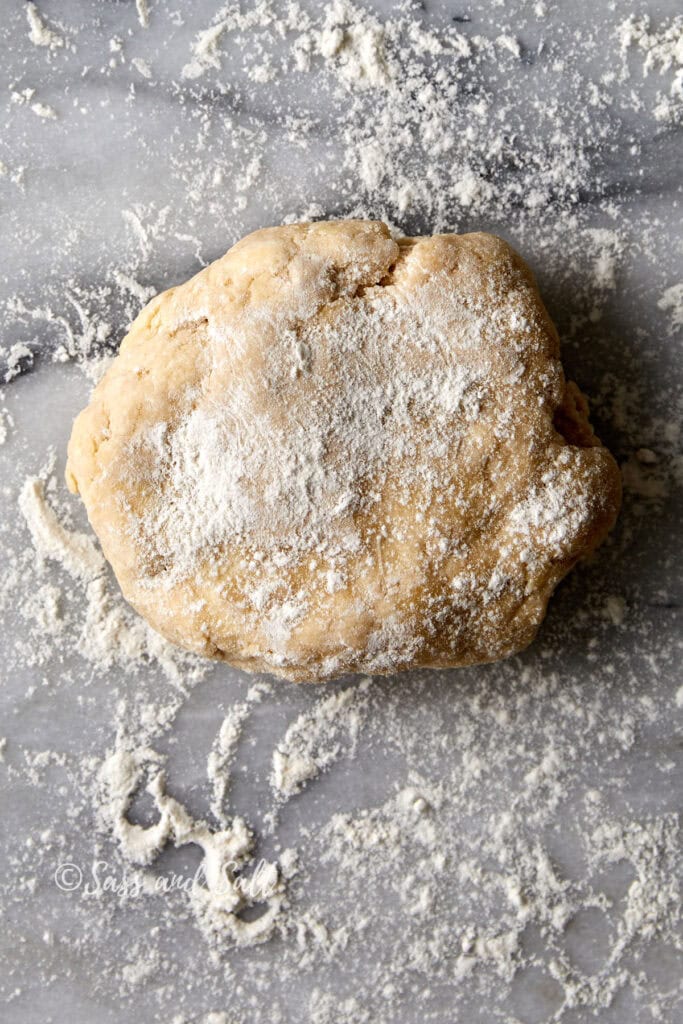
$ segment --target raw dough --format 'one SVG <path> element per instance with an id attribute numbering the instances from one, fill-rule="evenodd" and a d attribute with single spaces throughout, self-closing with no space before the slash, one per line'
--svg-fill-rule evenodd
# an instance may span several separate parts
<path id="1" fill-rule="evenodd" d="M 381 222 L 350 221 L 294 225 L 257 231 L 185 284 L 155 297 L 135 320 L 113 364 L 76 421 L 69 447 L 67 482 L 82 498 L 126 599 L 160 632 L 177 644 L 247 669 L 305 681 L 322 680 L 348 672 L 391 673 L 416 666 L 448 667 L 495 660 L 518 651 L 532 641 L 554 587 L 576 561 L 599 545 L 613 524 L 620 503 L 620 478 L 614 459 L 591 432 L 584 397 L 562 375 L 558 339 L 527 266 L 503 240 L 484 234 L 394 240 Z"/>

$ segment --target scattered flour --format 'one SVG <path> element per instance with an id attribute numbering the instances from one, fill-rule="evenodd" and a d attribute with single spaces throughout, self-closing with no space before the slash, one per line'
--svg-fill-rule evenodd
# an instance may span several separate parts
<path id="1" fill-rule="evenodd" d="M 255 704 L 259 703 L 272 692 L 270 685 L 265 683 L 257 683 L 250 688 L 244 701 L 238 702 L 229 710 L 224 719 L 208 758 L 207 773 L 213 792 L 211 804 L 211 812 L 218 821 L 227 824 L 224 805 L 230 782 L 230 767 L 236 756 L 236 749 L 241 738 L 243 727 Z"/>
<path id="2" fill-rule="evenodd" d="M 0 408 L 0 445 L 4 444 L 7 440 L 10 434 L 11 429 L 13 425 L 13 419 L 7 408 Z"/>
<path id="3" fill-rule="evenodd" d="M 134 864 L 149 865 L 171 839 L 177 848 L 191 843 L 201 849 L 203 856 L 198 875 L 189 889 L 191 906 L 204 933 L 210 941 L 231 940 L 238 946 L 251 945 L 265 941 L 273 932 L 283 905 L 283 887 L 276 865 L 261 862 L 251 877 L 245 878 L 242 871 L 252 858 L 253 837 L 244 820 L 236 816 L 223 830 L 212 830 L 204 821 L 195 821 L 183 805 L 166 793 L 164 776 L 159 755 L 153 750 L 116 748 L 105 760 L 99 772 L 99 811 L 103 826 L 114 835 L 126 860 Z M 147 786 L 159 815 L 158 823 L 145 828 L 128 821 L 127 812 L 144 775 L 148 778 Z M 253 921 L 243 920 L 239 917 L 240 910 L 253 903 L 266 903 L 266 912 Z"/>
<path id="4" fill-rule="evenodd" d="M 657 304 L 660 309 L 669 312 L 670 316 L 670 325 L 669 329 L 671 334 L 677 332 L 683 325 L 683 282 L 671 286 L 663 292 Z"/>
<path id="5" fill-rule="evenodd" d="M 33 359 L 33 352 L 27 345 L 20 343 L 16 343 L 8 349 L 0 348 L 0 358 L 4 359 L 6 368 L 4 376 L 4 382 L 9 383 L 12 379 L 20 374 L 25 366 L 32 365 Z"/>
<path id="6" fill-rule="evenodd" d="M 139 22 L 141 27 L 145 28 L 149 26 L 149 5 L 148 0 L 136 0 L 136 8 Z"/>
<path id="7" fill-rule="evenodd" d="M 37 477 L 26 478 L 20 493 L 19 506 L 30 532 L 35 549 L 39 557 L 56 560 L 73 576 L 86 581 L 94 578 L 104 572 L 106 562 L 91 535 L 69 531 L 60 523 L 55 513 L 46 502 L 44 481 Z"/>
<path id="8" fill-rule="evenodd" d="M 272 785 L 276 792 L 286 799 L 301 790 L 306 783 L 330 767 L 342 754 L 353 755 L 367 707 L 367 693 L 371 680 L 366 680 L 357 686 L 320 699 L 312 709 L 303 714 L 289 726 L 283 739 L 273 753 Z"/>
<path id="9" fill-rule="evenodd" d="M 35 3 L 30 2 L 25 5 L 26 15 L 29 27 L 29 38 L 34 45 L 41 47 L 45 47 L 53 50 L 64 46 L 64 39 L 60 34 L 48 27 L 40 13 Z"/>
<path id="10" fill-rule="evenodd" d="M 31 109 L 36 116 L 48 120 L 56 120 L 58 116 L 56 110 L 51 106 L 38 101 L 37 101 L 30 105 Z"/>
<path id="11" fill-rule="evenodd" d="M 0 749 L 10 855 L 2 895 L 6 948 L 0 994 L 10 1014 L 35 1014 L 35 986 L 85 985 L 84 997 L 133 1017 L 210 1024 L 276 1024 L 295 1018 L 322 1024 L 444 1020 L 479 1012 L 512 1020 L 677 1019 L 681 1004 L 681 853 L 677 724 L 683 704 L 679 673 L 676 578 L 666 537 L 681 476 L 679 395 L 655 370 L 682 321 L 679 276 L 660 279 L 648 310 L 665 325 L 635 339 L 611 309 L 615 296 L 645 303 L 633 260 L 659 266 L 662 216 L 637 213 L 628 185 L 615 196 L 611 164 L 635 173 L 659 140 L 625 131 L 621 112 L 645 107 L 659 131 L 676 124 L 681 112 L 681 18 L 658 22 L 629 12 L 612 40 L 590 25 L 565 33 L 558 4 L 527 4 L 526 15 L 542 19 L 544 46 L 526 48 L 533 25 L 499 5 L 432 24 L 415 5 L 383 14 L 352 3 L 223 5 L 198 26 L 184 12 L 136 0 L 143 55 L 116 65 L 101 34 L 102 68 L 88 69 L 67 41 L 98 26 L 57 24 L 32 3 L 17 8 L 18 39 L 46 65 L 63 64 L 73 99 L 54 126 L 42 89 L 10 82 L 6 107 L 44 136 L 89 125 L 88 99 L 77 83 L 95 80 L 116 98 L 115 76 L 137 87 L 116 114 L 137 145 L 125 155 L 150 165 L 164 142 L 164 175 L 152 197 L 132 188 L 117 219 L 121 233 L 90 264 L 79 266 L 74 236 L 91 231 L 103 209 L 88 209 L 82 221 L 52 204 L 54 279 L 42 281 L 38 301 L 17 294 L 5 302 L 1 377 L 14 385 L 37 351 L 75 362 L 95 381 L 131 318 L 152 292 L 198 268 L 251 228 L 268 221 L 354 215 L 384 217 L 400 234 L 490 226 L 532 253 L 556 309 L 569 294 L 574 318 L 561 324 L 571 358 L 581 367 L 599 354 L 594 409 L 612 433 L 623 469 L 627 507 L 614 545 L 567 587 L 536 648 L 506 665 L 461 672 L 456 683 L 417 673 L 408 687 L 378 680 L 325 695 L 282 692 L 225 681 L 227 710 L 209 742 L 205 822 L 194 782 L 179 800 L 184 714 L 200 730 L 197 683 L 204 670 L 153 636 L 123 603 L 89 535 L 76 528 L 50 471 L 36 476 L 10 401 L 4 407 L 3 486 L 1 611 L 12 639 L 1 672 L 10 710 Z M 54 891 L 54 868 L 86 849 L 141 889 L 144 899 L 113 891 L 96 898 Z M 53 196 L 28 137 L 26 147 L 3 157 L 1 185 L 23 201 Z M 169 855 L 200 855 L 202 870 L 188 892 L 160 890 Z M 226 805 L 241 771 L 261 782 L 264 806 L 234 817 Z M 278 815 L 263 868 L 251 819 Z M 73 736 L 45 740 L 51 710 L 73 713 Z M 155 32 L 179 35 L 186 50 L 164 80 L 170 48 L 153 42 Z M 256 707 L 274 723 L 264 751 L 249 743 Z M 178 139 L 154 137 L 154 114 L 172 104 Z M 153 824 L 137 825 L 135 802 L 142 792 L 153 806 Z M 531 106 L 519 76 L 544 83 Z M 555 78 L 572 86 L 562 98 L 552 91 Z M 34 246 L 33 231 L 25 231 L 17 251 Z M 650 745 L 654 735 L 672 738 L 668 748 Z M 315 777 L 327 771 L 324 800 Z M 123 726 L 112 746 L 112 720 Z"/>
<path id="12" fill-rule="evenodd" d="M 662 24 L 658 30 L 654 29 L 649 15 L 633 15 L 621 23 L 618 34 L 623 53 L 634 47 L 645 55 L 643 63 L 643 75 L 647 76 L 652 70 L 662 75 L 672 72 L 672 78 L 668 94 L 658 93 L 657 102 L 653 112 L 657 121 L 678 123 L 683 111 L 683 16 L 679 15 Z"/>
<path id="13" fill-rule="evenodd" d="M 134 672 L 146 662 L 157 662 L 169 678 L 178 679 L 182 670 L 195 675 L 202 672 L 199 661 L 177 650 L 146 625 L 125 603 L 112 583 L 104 558 L 91 536 L 65 527 L 47 500 L 44 480 L 36 476 L 25 479 L 19 495 L 19 508 L 30 533 L 35 555 L 29 566 L 35 578 L 40 579 L 44 576 L 43 563 L 54 560 L 78 586 L 77 595 L 86 601 L 81 623 L 62 618 L 60 610 L 60 591 L 53 587 L 41 588 L 23 605 L 26 616 L 53 633 L 62 635 L 65 643 L 72 639 L 75 649 L 100 671 L 105 671 L 114 664 Z M 75 628 L 78 632 L 77 639 L 73 636 Z"/>

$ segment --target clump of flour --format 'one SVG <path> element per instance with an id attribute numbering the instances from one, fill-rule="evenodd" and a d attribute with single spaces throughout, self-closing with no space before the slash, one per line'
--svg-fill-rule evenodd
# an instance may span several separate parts
<path id="1" fill-rule="evenodd" d="M 122 856 L 130 863 L 143 866 L 151 864 L 170 840 L 177 848 L 190 844 L 198 846 L 203 856 L 198 874 L 189 889 L 190 904 L 203 931 L 210 941 L 233 941 L 238 947 L 267 941 L 276 926 L 283 902 L 282 880 L 275 865 L 261 862 L 252 876 L 245 878 L 242 871 L 252 858 L 253 836 L 243 819 L 235 817 L 222 829 L 212 829 L 206 822 L 194 820 L 182 804 L 167 794 L 160 756 L 152 749 L 118 747 L 103 761 L 98 778 L 99 786 L 98 805 L 102 826 L 117 839 Z M 154 825 L 144 827 L 130 822 L 127 813 L 136 791 L 146 774 L 148 789 L 160 818 Z M 266 912 L 253 921 L 243 920 L 239 912 L 253 903 L 265 903 Z"/>

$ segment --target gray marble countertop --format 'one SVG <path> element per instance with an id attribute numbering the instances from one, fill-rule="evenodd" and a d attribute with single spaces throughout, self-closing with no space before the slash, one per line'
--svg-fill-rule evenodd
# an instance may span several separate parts
<path id="1" fill-rule="evenodd" d="M 676 2 L 459 2 L 316 4 L 68 0 L 5 4 L 0 26 L 3 130 L 0 134 L 0 335 L 3 594 L 0 929 L 0 1002 L 3 1021 L 276 1022 L 481 1022 L 683 1021 L 680 814 L 683 779 L 681 644 L 681 242 L 681 28 Z M 147 297 L 190 276 L 251 229 L 291 219 L 380 216 L 405 233 L 489 229 L 511 240 L 531 263 L 562 338 L 565 366 L 590 396 L 596 428 L 624 468 L 624 511 L 610 544 L 559 589 L 537 643 L 505 665 L 376 681 L 359 738 L 297 796 L 279 807 L 269 782 L 272 754 L 290 722 L 324 699 L 320 691 L 273 684 L 255 707 L 232 773 L 231 812 L 243 815 L 258 838 L 257 855 L 275 860 L 290 846 L 301 858 L 282 932 L 260 947 L 210 950 L 184 903 L 59 888 L 54 873 L 67 861 L 89 878 L 98 858 L 119 879 L 124 871 L 115 842 L 99 825 L 91 799 L 93 773 L 114 742 L 123 700 L 160 717 L 155 746 L 168 761 L 168 788 L 196 815 L 209 815 L 205 761 L 224 715 L 248 694 L 252 679 L 219 665 L 192 686 L 147 657 L 141 665 L 97 663 L 78 650 L 86 615 L 84 594 L 55 562 L 36 565 L 18 498 L 26 477 L 40 477 L 68 526 L 86 529 L 82 512 L 61 483 L 72 418 L 87 400 L 96 363 L 113 351 Z M 451 851 L 439 885 L 426 869 L 408 834 L 382 851 L 344 857 L 328 836 L 334 814 L 377 824 L 407 785 L 432 793 L 441 847 Z M 186 850 L 167 850 L 154 870 L 191 872 L 197 862 Z M 50 617 L 50 595 L 67 607 L 65 627 Z"/>

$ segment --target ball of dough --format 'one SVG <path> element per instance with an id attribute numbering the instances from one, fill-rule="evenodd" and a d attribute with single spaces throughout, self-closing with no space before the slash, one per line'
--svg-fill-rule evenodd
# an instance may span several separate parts
<path id="1" fill-rule="evenodd" d="M 80 495 L 125 597 L 154 628 L 176 644 L 246 669 L 304 681 L 323 680 L 349 672 L 388 674 L 418 666 L 446 667 L 491 661 L 518 652 L 534 638 L 552 590 L 578 559 L 595 549 L 613 525 L 620 502 L 619 470 L 593 433 L 582 394 L 563 377 L 557 336 L 526 264 L 504 241 L 485 233 L 394 240 L 382 222 L 338 221 L 257 230 L 189 281 L 154 298 L 135 320 L 110 369 L 75 422 L 69 448 L 67 483 Z"/>

